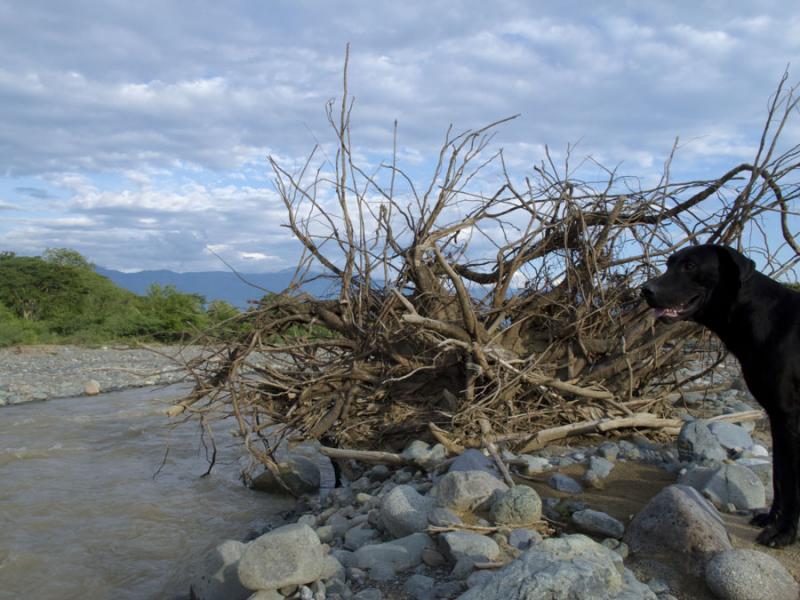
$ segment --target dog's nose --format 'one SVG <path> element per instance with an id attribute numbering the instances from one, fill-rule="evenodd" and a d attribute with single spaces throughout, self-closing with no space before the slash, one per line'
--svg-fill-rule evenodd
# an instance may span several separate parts
<path id="1" fill-rule="evenodd" d="M 644 298 L 650 303 L 655 297 L 655 287 L 652 281 L 649 281 L 642 285 L 641 289 L 641 293 Z"/>

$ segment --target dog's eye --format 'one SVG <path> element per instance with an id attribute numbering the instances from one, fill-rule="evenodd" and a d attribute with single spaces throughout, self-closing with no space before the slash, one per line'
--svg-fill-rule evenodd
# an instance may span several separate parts
<path id="1" fill-rule="evenodd" d="M 688 271 L 690 272 L 695 270 L 696 269 L 696 265 L 695 263 L 690 261 L 685 261 L 682 266 L 684 271 Z"/>

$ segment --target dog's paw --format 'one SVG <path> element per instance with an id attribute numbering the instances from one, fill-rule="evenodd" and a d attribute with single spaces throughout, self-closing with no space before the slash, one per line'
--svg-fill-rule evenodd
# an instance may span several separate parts
<path id="1" fill-rule="evenodd" d="M 766 526 L 770 525 L 775 522 L 775 518 L 771 512 L 761 512 L 753 516 L 749 522 L 752 525 L 761 528 L 768 527 Z"/>
<path id="2" fill-rule="evenodd" d="M 758 535 L 756 542 L 765 546 L 773 548 L 779 548 L 787 546 L 791 544 L 795 541 L 797 533 L 797 528 L 789 527 L 783 529 L 779 529 L 774 525 L 770 525 Z"/>

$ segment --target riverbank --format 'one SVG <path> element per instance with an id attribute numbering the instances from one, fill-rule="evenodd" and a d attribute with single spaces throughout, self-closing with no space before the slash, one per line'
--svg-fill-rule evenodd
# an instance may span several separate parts
<path id="1" fill-rule="evenodd" d="M 69 345 L 41 345 L 37 346 L 20 346 L 0 349 L 0 406 L 121 390 L 131 388 L 177 383 L 185 378 L 186 372 L 182 365 L 185 361 L 200 355 L 200 348 L 191 346 L 185 347 L 162 345 L 133 346 L 113 345 L 94 348 Z"/>
<path id="2" fill-rule="evenodd" d="M 731 359 L 712 374 L 699 377 L 674 400 L 674 415 L 685 421 L 679 439 L 656 443 L 632 430 L 588 439 L 564 440 L 528 454 L 502 453 L 503 462 L 512 471 L 509 483 L 490 456 L 477 450 L 448 456 L 443 447 L 410 440 L 397 465 L 342 462 L 343 485 L 320 498 L 312 488 L 298 499 L 284 498 L 295 509 L 248 539 L 232 537 L 193 567 L 192 597 L 201 600 L 278 600 L 285 597 L 306 600 L 432 600 L 438 598 L 512 599 L 502 582 L 515 582 L 515 591 L 558 574 L 560 586 L 585 586 L 610 598 L 770 600 L 796 596 L 800 557 L 797 545 L 779 551 L 754 545 L 758 530 L 746 524 L 752 512 L 768 506 L 771 499 L 770 437 L 764 420 L 726 423 L 719 416 L 758 408 L 740 382 L 738 367 Z M 184 378 L 183 362 L 199 355 L 200 348 L 35 346 L 0 350 L 0 405 L 83 395 L 92 381 L 102 391 L 173 383 Z M 284 459 L 302 484 L 325 483 L 306 454 Z M 48 437 L 48 456 L 64 452 L 58 441 Z M 699 374 L 702 364 L 679 372 L 680 379 Z M 739 586 L 738 592 L 711 590 L 732 581 Z M 234 477 L 235 460 L 224 466 L 226 477 Z M 113 443 L 126 456 L 136 457 L 139 451 L 125 450 Z M 264 496 L 265 507 L 275 504 L 274 496 Z M 24 457 L 38 457 L 42 452 L 26 450 Z M 546 592 L 530 587 L 528 598 Z M 782 584 L 778 592 L 762 581 Z"/>
<path id="3" fill-rule="evenodd" d="M 674 402 L 674 415 L 684 420 L 679 437 L 656 443 L 632 430 L 590 439 L 563 440 L 525 455 L 502 451 L 502 463 L 511 470 L 510 482 L 491 455 L 474 449 L 449 457 L 444 447 L 414 440 L 387 465 L 344 461 L 345 482 L 321 500 L 312 494 L 302 497 L 295 514 L 287 524 L 251 540 L 226 542 L 208 556 L 204 577 L 193 583 L 193 597 L 202 600 L 426 600 L 457 598 L 464 600 L 520 600 L 524 598 L 556 597 L 670 600 L 797 600 L 800 554 L 797 544 L 779 550 L 755 545 L 758 529 L 747 524 L 752 514 L 769 506 L 772 494 L 770 437 L 765 421 L 725 416 L 752 412 L 758 406 L 743 388 L 737 366 L 731 359 L 712 375 L 699 377 Z M 280 469 L 304 481 L 314 481 L 301 456 L 293 465 L 288 457 Z M 680 373 L 681 378 L 699 374 L 701 364 Z"/>

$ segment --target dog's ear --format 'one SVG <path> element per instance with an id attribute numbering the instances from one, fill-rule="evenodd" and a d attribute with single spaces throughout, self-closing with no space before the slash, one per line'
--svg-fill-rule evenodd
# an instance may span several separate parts
<path id="1" fill-rule="evenodd" d="M 727 258 L 730 260 L 737 271 L 740 283 L 744 283 L 752 276 L 755 271 L 755 262 L 732 248 L 728 247 L 723 247 L 722 249 Z"/>

